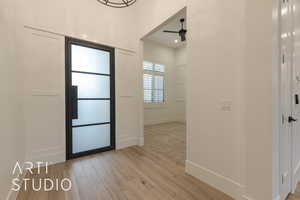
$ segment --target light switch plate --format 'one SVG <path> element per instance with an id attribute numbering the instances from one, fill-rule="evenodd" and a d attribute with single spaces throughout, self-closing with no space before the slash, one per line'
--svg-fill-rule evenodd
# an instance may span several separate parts
<path id="1" fill-rule="evenodd" d="M 231 111 L 232 109 L 232 101 L 222 101 L 220 104 L 221 110 L 227 112 Z"/>

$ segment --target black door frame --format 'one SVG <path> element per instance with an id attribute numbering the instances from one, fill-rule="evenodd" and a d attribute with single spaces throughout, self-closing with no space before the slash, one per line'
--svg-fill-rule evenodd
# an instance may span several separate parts
<path id="1" fill-rule="evenodd" d="M 92 154 L 98 153 L 115 149 L 115 49 L 111 47 L 106 46 L 74 38 L 66 37 L 65 40 L 65 95 L 66 101 L 65 99 L 66 105 L 66 158 L 67 160 L 75 158 Z M 72 152 L 72 76 L 71 55 L 72 57 L 71 46 L 73 44 L 90 48 L 98 49 L 104 51 L 110 52 L 110 94 L 110 101 L 110 118 L 111 146 L 106 147 L 87 151 L 74 154 Z M 97 74 L 95 73 L 88 73 L 89 74 Z M 86 73 L 88 72 L 84 72 L 82 73 Z"/>

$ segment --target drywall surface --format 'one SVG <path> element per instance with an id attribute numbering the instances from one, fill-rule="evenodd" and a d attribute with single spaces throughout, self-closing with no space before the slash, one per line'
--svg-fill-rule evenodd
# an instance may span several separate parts
<path id="1" fill-rule="evenodd" d="M 117 9 L 105 6 L 94 0 L 84 1 L 60 0 L 47 1 L 33 0 L 26 1 L 19 1 L 18 7 L 19 7 L 18 11 L 22 17 L 22 23 L 26 25 L 49 30 L 54 32 L 58 32 L 70 36 L 91 41 L 97 42 L 97 43 L 111 46 L 136 50 L 137 48 L 137 30 L 136 26 L 137 22 L 135 5 L 124 9 Z"/>
<path id="2" fill-rule="evenodd" d="M 245 14 L 243 1 L 236 2 L 202 1 L 190 0 L 188 3 L 188 15 L 187 19 L 189 31 L 188 48 L 187 91 L 187 172 L 205 181 L 232 196 L 237 198 L 242 187 L 242 162 L 241 157 L 244 132 L 242 124 L 244 121 L 242 113 L 243 93 L 243 69 L 245 66 L 244 54 L 245 32 L 243 23 Z"/>
<path id="3" fill-rule="evenodd" d="M 186 84 L 187 76 L 186 78 L 187 64 L 187 46 L 185 45 L 186 46 L 179 47 L 175 49 L 175 83 L 174 87 L 176 92 L 175 95 L 175 111 L 176 121 L 182 122 L 185 123 L 186 121 Z"/>
<path id="4" fill-rule="evenodd" d="M 43 2 L 35 0 L 30 0 L 26 2 L 20 1 L 16 6 L 18 13 L 18 33 L 20 50 L 20 67 L 22 71 L 22 89 L 24 100 L 22 105 L 24 109 L 24 119 L 26 139 L 26 160 L 31 161 L 47 161 L 53 163 L 65 161 L 65 74 L 64 35 L 114 47 L 116 48 L 116 81 L 116 100 L 118 109 L 116 113 L 117 123 L 117 149 L 138 144 L 142 132 L 140 110 L 140 100 L 141 95 L 139 78 L 140 70 L 136 65 L 139 58 L 137 53 L 138 45 L 136 21 L 136 6 L 122 9 L 114 9 L 94 1 L 73 1 L 67 0 L 61 1 Z M 28 26 L 49 31 L 45 32 L 26 28 L 23 26 Z M 126 109 L 132 108 L 129 113 Z M 52 14 L 55 9 L 55 15 Z"/>
<path id="5" fill-rule="evenodd" d="M 272 89 L 273 70 L 274 70 L 272 61 L 273 45 L 273 23 L 272 18 L 273 0 L 268 0 L 263 2 L 258 0 L 245 2 L 246 13 L 245 28 L 246 32 L 244 81 L 245 85 L 244 91 L 245 111 L 245 125 L 244 129 L 245 139 L 245 176 L 246 194 L 251 198 L 260 200 L 272 198 L 272 141 L 273 136 L 272 127 L 272 116 L 273 112 L 272 107 L 273 87 Z"/>
<path id="6" fill-rule="evenodd" d="M 19 69 L 16 62 L 16 54 L 17 56 L 16 47 L 16 18 L 15 1 L 11 0 L 4 0 L 0 2 L 0 22 L 1 26 L 0 33 L 1 48 L 0 49 L 0 91 L 1 95 L 0 106 L 1 111 L 0 122 L 0 161 L 1 165 L 0 170 L 0 199 L 5 199 L 10 189 L 14 175 L 13 174 L 13 168 L 17 161 L 22 162 L 25 156 L 24 151 L 25 151 L 24 136 L 22 128 L 22 119 L 21 121 L 22 114 L 20 92 L 20 76 Z"/>
<path id="7" fill-rule="evenodd" d="M 145 36 L 162 24 L 164 22 L 170 18 L 175 14 L 186 6 L 186 4 L 187 0 L 163 0 L 165 1 L 157 0 L 148 1 L 146 0 L 140 0 L 142 1 L 137 1 L 137 8 L 139 23 L 138 35 L 140 38 Z"/>
<path id="8" fill-rule="evenodd" d="M 272 14 L 273 0 L 261 1 L 210 1 L 188 0 L 173 2 L 172 8 L 163 9 L 159 7 L 163 4 L 156 1 L 139 1 L 140 13 L 151 13 L 147 15 L 140 14 L 140 38 L 150 32 L 183 7 L 187 6 L 188 45 L 187 50 L 187 112 L 187 155 L 186 170 L 190 174 L 238 199 L 250 199 L 261 200 L 272 199 L 272 137 L 272 116 L 273 112 L 272 103 L 272 39 L 273 33 Z"/>

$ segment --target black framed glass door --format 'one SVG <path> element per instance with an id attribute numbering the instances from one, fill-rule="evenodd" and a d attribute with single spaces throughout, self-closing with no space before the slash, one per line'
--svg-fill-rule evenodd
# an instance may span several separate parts
<path id="1" fill-rule="evenodd" d="M 115 149 L 115 115 L 114 62 L 114 49 L 109 47 L 93 43 L 71 38 L 66 38 L 66 101 L 67 153 L 67 159 L 69 159 L 110 150 Z"/>

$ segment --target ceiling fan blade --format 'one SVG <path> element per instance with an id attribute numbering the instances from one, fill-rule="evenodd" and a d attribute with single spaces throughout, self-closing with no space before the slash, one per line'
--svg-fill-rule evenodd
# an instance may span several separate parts
<path id="1" fill-rule="evenodd" d="M 178 34 L 180 32 L 176 31 L 171 31 L 165 30 L 162 32 L 171 33 L 177 33 Z"/>

